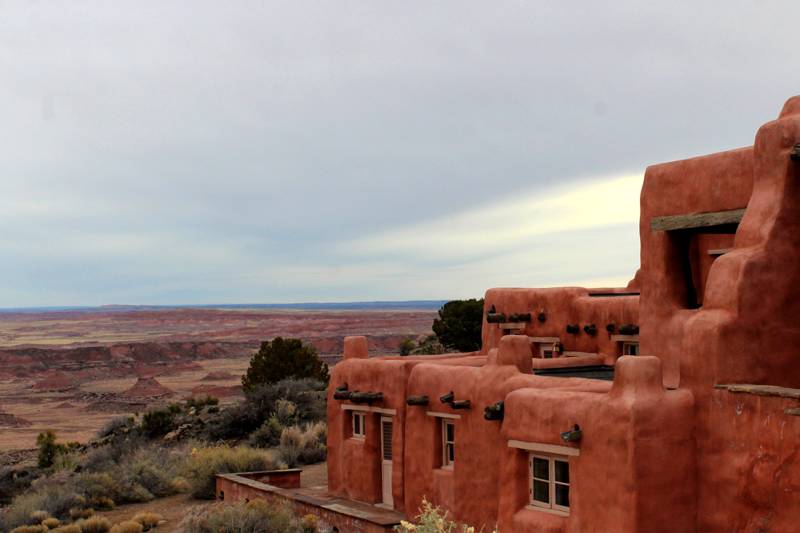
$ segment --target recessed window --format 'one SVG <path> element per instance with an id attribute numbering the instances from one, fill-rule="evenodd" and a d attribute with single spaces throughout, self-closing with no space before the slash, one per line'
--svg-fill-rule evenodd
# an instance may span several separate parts
<path id="1" fill-rule="evenodd" d="M 632 356 L 639 355 L 639 342 L 624 342 L 622 348 L 622 354 Z"/>
<path id="2" fill-rule="evenodd" d="M 540 358 L 552 358 L 554 354 L 554 348 L 553 344 L 540 344 Z"/>
<path id="3" fill-rule="evenodd" d="M 455 425 L 453 421 L 446 419 L 442 419 L 442 449 L 443 453 L 442 468 L 453 468 L 455 460 Z"/>
<path id="4" fill-rule="evenodd" d="M 366 434 L 366 414 L 364 413 L 352 411 L 352 437 L 355 438 L 364 439 Z"/>
<path id="5" fill-rule="evenodd" d="M 569 463 L 567 457 L 532 454 L 530 458 L 530 502 L 533 507 L 551 509 L 569 513 L 569 490 L 570 486 Z"/>

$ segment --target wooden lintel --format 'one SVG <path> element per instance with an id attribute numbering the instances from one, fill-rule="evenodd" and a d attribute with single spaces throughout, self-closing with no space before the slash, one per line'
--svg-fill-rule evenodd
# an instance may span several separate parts
<path id="1" fill-rule="evenodd" d="M 507 322 L 505 323 L 499 323 L 500 329 L 519 330 L 524 330 L 528 324 L 524 322 Z"/>
<path id="2" fill-rule="evenodd" d="M 745 208 L 732 210 L 715 212 L 685 214 L 679 215 L 653 217 L 651 220 L 651 229 L 654 231 L 669 231 L 686 230 L 724 226 L 738 225 L 742 220 L 745 210 Z"/>
<path id="3" fill-rule="evenodd" d="M 723 255 L 731 251 L 733 249 L 731 248 L 726 248 L 722 249 L 709 249 L 708 251 L 708 255 L 711 256 L 718 256 Z"/>

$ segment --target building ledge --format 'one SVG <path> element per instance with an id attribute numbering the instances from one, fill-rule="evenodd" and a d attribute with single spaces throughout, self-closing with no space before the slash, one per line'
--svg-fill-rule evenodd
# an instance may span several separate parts
<path id="1" fill-rule="evenodd" d="M 225 480 L 231 483 L 248 487 L 262 494 L 266 497 L 278 498 L 285 501 L 296 502 L 326 510 L 333 513 L 361 520 L 385 528 L 388 532 L 394 526 L 399 524 L 406 517 L 402 513 L 367 503 L 330 495 L 325 487 L 286 489 L 244 477 L 249 473 L 235 473 L 233 474 L 217 474 L 216 478 Z"/>
<path id="2" fill-rule="evenodd" d="M 800 389 L 783 387 L 771 385 L 745 384 L 718 384 L 714 386 L 717 389 L 726 390 L 733 393 L 743 393 L 761 396 L 768 396 L 795 399 L 800 399 Z"/>

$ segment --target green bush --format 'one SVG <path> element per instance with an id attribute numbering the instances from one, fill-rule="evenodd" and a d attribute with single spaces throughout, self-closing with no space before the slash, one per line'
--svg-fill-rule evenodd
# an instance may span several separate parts
<path id="1" fill-rule="evenodd" d="M 140 428 L 143 434 L 150 439 L 158 438 L 168 433 L 176 428 L 175 420 L 177 412 L 172 408 L 166 408 L 148 411 L 143 415 Z"/>
<path id="2" fill-rule="evenodd" d="M 309 379 L 295 380 L 291 379 L 270 384 L 260 385 L 247 392 L 243 402 L 225 409 L 208 421 L 205 431 L 207 438 L 211 440 L 244 438 L 257 430 L 273 415 L 277 415 L 280 410 L 284 415 L 288 414 L 289 403 L 293 404 L 293 423 L 307 423 L 326 419 L 326 387 L 324 383 Z"/>
<path id="3" fill-rule="evenodd" d="M 216 533 L 220 532 L 233 533 L 310 533 L 315 530 L 303 526 L 302 522 L 296 518 L 289 507 L 271 504 L 263 500 L 254 500 L 248 503 L 239 502 L 232 504 L 217 503 L 195 511 L 184 519 L 181 525 L 181 531 L 188 533 Z"/>
<path id="4" fill-rule="evenodd" d="M 280 422 L 276 416 L 271 416 L 261 427 L 251 434 L 249 441 L 249 444 L 254 447 L 263 448 L 273 447 L 279 444 L 281 435 L 285 427 Z"/>
<path id="5" fill-rule="evenodd" d="M 266 470 L 274 470 L 280 466 L 271 452 L 241 446 L 234 448 L 221 446 L 204 448 L 194 449 L 186 467 L 186 476 L 191 487 L 191 493 L 195 498 L 213 499 L 215 495 L 216 474 Z"/>
<path id="6" fill-rule="evenodd" d="M 328 366 L 318 357 L 315 347 L 303 343 L 301 339 L 277 337 L 271 341 L 266 341 L 262 343 L 259 351 L 252 356 L 248 370 L 242 380 L 242 384 L 245 391 L 251 391 L 260 385 L 278 382 L 287 379 L 294 379 L 311 378 L 327 384 L 329 377 Z"/>
<path id="7" fill-rule="evenodd" d="M 456 300 L 448 302 L 441 307 L 438 313 L 439 317 L 435 319 L 432 328 L 439 340 L 446 348 L 463 352 L 468 352 L 479 350 L 481 346 L 481 332 L 483 321 L 483 313 L 484 299 L 469 299 L 467 300 Z"/>
<path id="8" fill-rule="evenodd" d="M 66 451 L 66 447 L 56 443 L 56 436 L 54 432 L 50 430 L 38 434 L 36 441 L 38 449 L 38 466 L 41 468 L 48 468 L 52 466 L 58 455 Z"/>

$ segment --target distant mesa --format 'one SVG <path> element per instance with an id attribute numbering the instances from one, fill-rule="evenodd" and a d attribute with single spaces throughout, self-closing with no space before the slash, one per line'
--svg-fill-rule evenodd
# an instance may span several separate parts
<path id="1" fill-rule="evenodd" d="M 65 391 L 75 388 L 77 384 L 75 379 L 63 372 L 59 371 L 55 371 L 33 385 L 34 388 L 41 391 Z"/>
<path id="2" fill-rule="evenodd" d="M 212 371 L 202 378 L 201 377 L 201 381 L 218 381 L 225 380 L 238 379 L 239 377 L 225 371 Z"/>
<path id="3" fill-rule="evenodd" d="M 77 407 L 73 404 L 69 402 L 63 402 L 59 404 L 54 408 L 61 409 L 72 409 Z"/>
<path id="4" fill-rule="evenodd" d="M 14 415 L 9 413 L 0 412 L 0 427 L 9 427 L 14 428 L 31 426 L 32 422 L 20 417 Z"/>
<path id="5" fill-rule="evenodd" d="M 172 396 L 174 392 L 160 383 L 155 377 L 139 377 L 137 381 L 132 387 L 120 394 L 121 398 L 162 398 Z"/>

